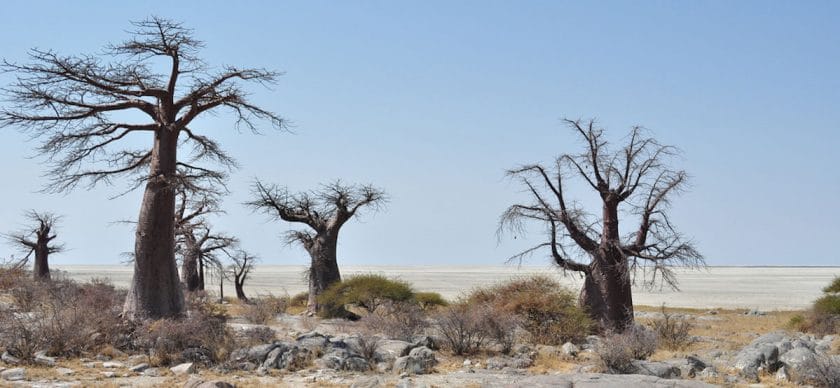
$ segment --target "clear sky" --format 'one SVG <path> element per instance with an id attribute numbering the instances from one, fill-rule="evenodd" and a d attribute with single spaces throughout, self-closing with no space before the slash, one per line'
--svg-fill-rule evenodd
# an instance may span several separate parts
<path id="1" fill-rule="evenodd" d="M 614 139 L 621 139 L 632 124 L 645 125 L 662 142 L 679 146 L 684 154 L 677 164 L 692 175 L 690 191 L 674 201 L 673 215 L 679 229 L 693 238 L 711 265 L 838 265 L 840 233 L 840 155 L 840 3 L 751 1 L 664 2 L 460 1 L 225 2 L 217 1 L 45 2 L 13 1 L 4 3 L 0 55 L 11 61 L 23 61 L 29 47 L 50 48 L 65 54 L 97 53 L 105 43 L 125 39 L 129 21 L 156 15 L 183 21 L 207 45 L 202 54 L 209 64 L 265 67 L 286 72 L 273 90 L 252 89 L 255 101 L 294 122 L 294 134 L 268 131 L 260 136 L 236 132 L 224 113 L 201 122 L 242 165 L 230 178 L 231 193 L 223 204 L 228 213 L 213 221 L 217 229 L 240 236 L 245 248 L 260 255 L 266 264 L 305 264 L 308 259 L 301 249 L 284 246 L 278 236 L 290 226 L 272 221 L 243 207 L 253 177 L 303 190 L 334 179 L 379 185 L 392 199 L 385 211 L 346 225 L 339 246 L 339 264 L 431 265 L 436 264 L 497 265 L 535 239 L 497 240 L 495 230 L 500 213 L 510 204 L 527 198 L 517 185 L 504 178 L 504 170 L 523 163 L 548 162 L 561 153 L 579 151 L 580 144 L 558 119 L 596 117 Z M 115 200 L 107 199 L 125 188 L 125 182 L 61 195 L 40 194 L 44 170 L 33 150 L 37 143 L 10 129 L 0 131 L 0 232 L 19 229 L 25 208 L 50 210 L 64 215 L 59 235 L 71 250 L 52 259 L 53 264 L 111 264 L 120 262 L 120 253 L 133 250 L 133 230 L 114 221 L 137 218 L 140 191 Z M 575 195 L 585 204 L 591 194 L 581 188 Z M 0 245 L 0 256 L 9 256 L 11 248 Z M 530 264 L 545 264 L 545 257 L 534 257 Z M 2 86 L 11 82 L 9 74 L 0 75 Z"/>

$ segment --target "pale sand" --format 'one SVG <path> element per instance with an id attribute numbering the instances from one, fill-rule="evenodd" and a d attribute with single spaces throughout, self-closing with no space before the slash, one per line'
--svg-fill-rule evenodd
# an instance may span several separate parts
<path id="1" fill-rule="evenodd" d="M 707 308 L 739 308 L 769 310 L 793 310 L 806 309 L 812 301 L 821 295 L 821 289 L 836 276 L 840 276 L 840 267 L 710 267 L 706 270 L 678 270 L 679 292 L 667 288 L 650 290 L 639 288 L 634 289 L 634 303 L 638 305 L 666 305 L 672 307 Z M 343 276 L 361 273 L 377 273 L 402 279 L 412 284 L 416 290 L 440 292 L 446 298 L 454 298 L 475 287 L 494 283 L 515 277 L 538 273 L 554 276 L 577 292 L 582 281 L 572 276 L 564 277 L 554 268 L 538 267 L 491 266 L 350 266 L 341 268 Z M 306 290 L 305 266 L 273 266 L 265 265 L 257 268 L 246 283 L 245 290 L 248 295 L 269 294 L 281 295 L 287 293 L 291 295 Z M 132 273 L 132 266 L 54 266 L 57 270 L 66 271 L 70 278 L 82 281 L 95 277 L 109 278 L 117 287 L 127 287 Z M 218 290 L 218 283 L 212 279 L 206 286 L 212 291 Z M 224 285 L 226 295 L 233 295 L 233 287 L 229 283 Z"/>

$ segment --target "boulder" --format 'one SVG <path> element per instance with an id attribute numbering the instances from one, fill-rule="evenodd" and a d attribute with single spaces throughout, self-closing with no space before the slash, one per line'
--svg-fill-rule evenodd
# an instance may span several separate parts
<path id="1" fill-rule="evenodd" d="M 529 367 L 533 365 L 533 360 L 529 357 L 521 355 L 517 357 L 503 356 L 491 357 L 486 360 L 487 369 L 495 369 L 499 370 L 507 368 L 523 369 Z"/>
<path id="2" fill-rule="evenodd" d="M 411 349 L 412 344 L 405 341 L 395 340 L 381 340 L 377 346 L 375 353 L 375 357 L 376 361 L 392 361 L 399 357 L 408 355 L 412 348 Z"/>
<path id="3" fill-rule="evenodd" d="M 145 376 L 150 377 L 158 377 L 160 376 L 160 372 L 159 369 L 155 368 L 149 368 L 145 370 L 144 370 L 142 374 Z"/>
<path id="4" fill-rule="evenodd" d="M 124 366 L 122 363 L 118 362 L 108 361 L 110 362 L 104 362 L 102 365 L 102 367 L 107 369 L 118 368 L 123 368 Z"/>
<path id="5" fill-rule="evenodd" d="M 6 351 L 4 351 L 0 357 L 0 359 L 7 364 L 13 365 L 20 364 L 21 360 L 16 357 L 12 356 L 11 354 Z"/>
<path id="6" fill-rule="evenodd" d="M 40 351 L 35 353 L 34 362 L 39 365 L 45 366 L 49 366 L 51 367 L 56 365 L 56 358 L 48 356 L 47 357 L 46 352 Z"/>
<path id="7" fill-rule="evenodd" d="M 298 336 L 296 339 L 297 345 L 304 348 L 319 352 L 325 348 L 330 342 L 329 337 L 317 332 L 311 332 Z"/>
<path id="8" fill-rule="evenodd" d="M 76 372 L 72 369 L 60 367 L 55 369 L 56 373 L 65 376 L 73 375 Z"/>
<path id="9" fill-rule="evenodd" d="M 641 360 L 635 360 L 631 362 L 632 368 L 632 373 L 635 374 L 645 375 L 668 379 L 673 379 L 678 378 L 682 375 L 680 369 L 666 362 L 656 362 Z"/>
<path id="10" fill-rule="evenodd" d="M 114 378 L 118 375 L 114 372 L 112 371 L 106 371 L 104 372 L 100 372 L 100 376 L 101 375 L 106 378 Z"/>
<path id="11" fill-rule="evenodd" d="M 20 381 L 26 378 L 26 368 L 13 368 L 11 369 L 7 369 L 0 373 L 0 378 L 7 381 Z"/>
<path id="12" fill-rule="evenodd" d="M 217 380 L 205 381 L 196 377 L 192 377 L 184 384 L 183 388 L 235 388 L 235 386 L 231 384 L 221 380 Z"/>
<path id="13" fill-rule="evenodd" d="M 290 371 L 295 371 L 304 368 L 314 356 L 314 351 L 307 348 L 285 343 L 279 343 L 277 347 L 268 354 L 262 364 L 262 369 L 268 369 L 272 368 Z"/>
<path id="14" fill-rule="evenodd" d="M 397 358 L 392 368 L 393 372 L 399 374 L 405 373 L 410 375 L 413 374 L 423 374 L 430 373 L 437 362 L 433 352 L 430 348 L 423 346 L 410 350 L 409 355 Z"/>
<path id="15" fill-rule="evenodd" d="M 580 348 L 574 344 L 570 342 L 567 342 L 563 344 L 561 348 L 562 354 L 568 357 L 576 357 L 579 352 L 580 352 Z"/>
<path id="16" fill-rule="evenodd" d="M 362 378 L 354 382 L 349 388 L 379 388 L 384 386 L 382 382 L 379 377 L 371 376 L 373 377 Z"/>
<path id="17" fill-rule="evenodd" d="M 323 369 L 329 369 L 347 371 L 363 372 L 370 370 L 370 363 L 359 355 L 346 349 L 335 349 L 315 362 L 317 366 Z"/>
<path id="18" fill-rule="evenodd" d="M 147 363 L 140 363 L 129 368 L 129 370 L 136 373 L 140 373 L 144 371 L 150 367 L 151 366 Z"/>
<path id="19" fill-rule="evenodd" d="M 195 368 L 194 363 L 183 363 L 176 366 L 170 368 L 170 371 L 177 376 L 188 374 L 191 374 L 195 372 Z"/>
<path id="20" fill-rule="evenodd" d="M 231 353 L 230 360 L 235 362 L 250 361 L 258 364 L 262 364 L 269 353 L 280 345 L 280 344 L 276 342 L 274 343 L 259 345 L 244 349 L 238 349 Z"/>
<path id="21" fill-rule="evenodd" d="M 412 349 L 420 347 L 425 347 L 432 350 L 439 350 L 438 340 L 431 336 L 427 336 L 416 336 L 413 338 L 413 342 L 410 348 Z"/>

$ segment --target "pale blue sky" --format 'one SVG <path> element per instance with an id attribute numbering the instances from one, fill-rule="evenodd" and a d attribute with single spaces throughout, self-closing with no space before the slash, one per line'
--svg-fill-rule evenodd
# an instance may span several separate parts
<path id="1" fill-rule="evenodd" d="M 232 177 L 225 215 L 214 221 L 217 228 L 242 237 L 244 247 L 260 255 L 266 264 L 302 264 L 308 261 L 302 249 L 285 247 L 277 236 L 290 226 L 271 222 L 240 205 L 248 198 L 248 184 L 255 176 L 299 191 L 333 179 L 373 183 L 387 190 L 392 199 L 386 211 L 347 225 L 340 240 L 339 259 L 341 264 L 501 264 L 507 256 L 537 240 L 495 239 L 496 220 L 507 205 L 526 198 L 517 185 L 504 178 L 504 170 L 522 163 L 547 162 L 562 152 L 576 152 L 581 146 L 559 122 L 560 117 L 595 117 L 619 140 L 634 123 L 646 126 L 663 142 L 679 146 L 685 154 L 678 164 L 692 175 L 690 192 L 675 201 L 673 216 L 680 230 L 693 238 L 711 265 L 839 265 L 840 258 L 835 247 L 840 235 L 840 175 L 836 150 L 840 144 L 840 5 L 836 2 L 628 2 L 493 1 L 271 2 L 140 2 L 18 2 L 5 2 L 0 30 L 0 56 L 13 61 L 23 60 L 29 47 L 51 48 L 65 54 L 96 53 L 106 42 L 123 40 L 130 21 L 154 14 L 182 21 L 208 44 L 202 55 L 209 63 L 272 68 L 286 73 L 273 90 L 252 89 L 254 100 L 293 121 L 295 134 L 268 132 L 261 136 L 235 133 L 224 114 L 202 121 L 242 166 Z M 125 184 L 54 196 L 35 192 L 45 183 L 38 159 L 29 159 L 36 144 L 8 128 L 0 133 L 1 182 L 0 232 L 19 228 L 25 208 L 45 209 L 64 214 L 59 237 L 71 250 L 53 259 L 53 263 L 117 263 L 121 252 L 133 250 L 131 228 L 110 222 L 137 217 L 140 192 L 109 201 Z M 0 256 L 8 256 L 12 249 L 0 245 Z M 534 257 L 530 264 L 545 264 L 544 257 Z M 0 74 L 0 83 L 7 85 L 11 77 Z"/>

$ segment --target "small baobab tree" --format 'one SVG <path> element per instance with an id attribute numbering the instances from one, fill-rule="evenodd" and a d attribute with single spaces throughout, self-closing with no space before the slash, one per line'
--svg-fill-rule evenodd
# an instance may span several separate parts
<path id="1" fill-rule="evenodd" d="M 339 182 L 325 185 L 319 190 L 294 194 L 290 194 L 286 188 L 273 185 L 265 185 L 258 180 L 253 186 L 253 195 L 256 199 L 246 204 L 252 208 L 267 214 L 275 219 L 293 223 L 299 223 L 308 226 L 309 230 L 292 230 L 285 234 L 287 244 L 299 244 L 310 254 L 308 311 L 313 314 L 318 310 L 317 297 L 332 284 L 341 280 L 337 259 L 337 242 L 340 229 L 348 221 L 359 214 L 360 209 L 367 208 L 377 210 L 387 201 L 384 191 L 369 185 L 345 185 Z"/>
<path id="2" fill-rule="evenodd" d="M 214 185 L 223 184 L 227 171 L 235 167 L 235 161 L 198 127 L 195 119 L 228 110 L 236 126 L 256 132 L 258 122 L 263 121 L 276 128 L 282 128 L 285 122 L 277 115 L 250 102 L 241 84 L 245 82 L 261 84 L 273 83 L 279 74 L 262 69 L 227 67 L 218 70 L 209 67 L 197 55 L 203 43 L 194 38 L 192 31 L 173 21 L 156 17 L 135 23 L 129 39 L 121 43 L 108 45 L 102 55 L 62 55 L 49 50 L 31 49 L 29 64 L 3 61 L 1 70 L 16 75 L 15 81 L 3 90 L 8 104 L 0 110 L 0 127 L 15 127 L 43 140 L 38 150 L 50 164 L 48 174 L 52 179 L 46 190 L 65 192 L 81 184 L 90 187 L 126 176 L 132 178 L 130 189 L 145 186 L 136 227 L 134 254 L 134 273 L 124 307 L 124 315 L 129 318 L 151 318 L 174 317 L 182 314 L 184 305 L 175 258 L 175 188 L 201 181 Z M 145 137 L 150 142 L 148 147 L 130 148 L 130 138 Z M 179 148 L 190 147 L 186 156 L 179 155 Z"/>
<path id="3" fill-rule="evenodd" d="M 231 252 L 225 249 L 225 252 L 231 263 L 228 267 L 229 276 L 231 276 L 235 286 L 236 297 L 240 300 L 248 302 L 248 299 L 244 291 L 244 286 L 248 277 L 253 270 L 258 258 L 241 249 Z"/>
<path id="4" fill-rule="evenodd" d="M 676 289 L 676 277 L 670 266 L 677 265 L 696 268 L 704 265 L 703 256 L 675 228 L 667 213 L 671 197 L 682 189 L 688 177 L 684 171 L 671 169 L 668 162 L 677 152 L 675 148 L 660 144 L 639 127 L 632 128 L 623 149 L 611 150 L 602 130 L 593 121 L 565 120 L 566 124 L 584 140 L 585 152 L 578 154 L 564 154 L 557 158 L 552 170 L 538 164 L 528 165 L 508 171 L 508 175 L 519 180 L 531 197 L 531 203 L 511 205 L 501 216 L 499 232 L 524 233 L 525 223 L 536 222 L 546 227 L 547 240 L 511 258 L 518 261 L 538 250 L 547 249 L 556 265 L 563 270 L 582 274 L 584 281 L 579 300 L 602 329 L 621 331 L 633 322 L 633 306 L 631 285 L 641 271 L 645 284 L 651 285 L 659 280 Z M 588 213 L 582 206 L 566 197 L 570 177 L 578 177 L 599 197 L 600 213 Z M 633 232 L 622 235 L 619 229 L 620 215 L 635 216 L 639 219 Z"/>
<path id="5" fill-rule="evenodd" d="M 51 278 L 49 266 L 49 255 L 61 252 L 65 249 L 62 244 L 53 244 L 53 240 L 57 237 L 55 230 L 56 225 L 61 217 L 49 212 L 38 212 L 30 210 L 25 213 L 25 217 L 31 225 L 20 231 L 15 233 L 10 233 L 5 236 L 9 243 L 17 247 L 24 255 L 23 262 L 27 261 L 30 257 L 34 256 L 34 265 L 33 272 L 35 280 L 48 280 Z"/>
<path id="6" fill-rule="evenodd" d="M 236 238 L 223 234 L 211 232 L 212 226 L 206 218 L 207 215 L 220 212 L 215 195 L 203 190 L 198 193 L 199 198 L 194 201 L 186 190 L 181 190 L 178 195 L 179 201 L 175 215 L 176 251 L 181 260 L 181 280 L 186 290 L 191 292 L 205 289 L 205 268 L 212 264 L 217 265 L 220 260 L 217 253 L 238 243 Z"/>

